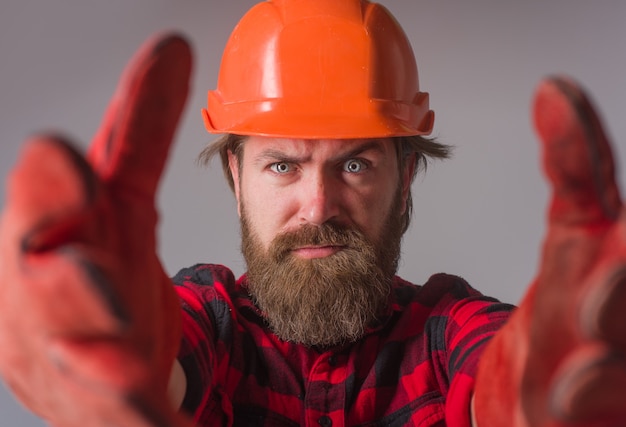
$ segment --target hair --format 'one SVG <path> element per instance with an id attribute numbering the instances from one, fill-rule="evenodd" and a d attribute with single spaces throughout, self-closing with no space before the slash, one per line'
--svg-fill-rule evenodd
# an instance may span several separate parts
<path id="1" fill-rule="evenodd" d="M 452 153 L 453 146 L 440 143 L 434 138 L 427 138 L 420 135 L 406 136 L 391 137 L 395 143 L 400 175 L 401 177 L 406 167 L 411 164 L 412 159 L 415 159 L 415 167 L 410 178 L 412 183 L 419 172 L 426 171 L 429 161 L 449 158 Z M 235 134 L 226 134 L 206 146 L 198 156 L 198 163 L 206 167 L 215 155 L 219 153 L 224 174 L 230 188 L 234 191 L 234 181 L 229 167 L 228 152 L 232 152 L 239 160 L 239 168 L 242 164 L 243 148 L 247 136 Z M 411 191 L 409 186 L 403 223 L 402 234 L 408 229 L 412 215 L 413 207 Z"/>

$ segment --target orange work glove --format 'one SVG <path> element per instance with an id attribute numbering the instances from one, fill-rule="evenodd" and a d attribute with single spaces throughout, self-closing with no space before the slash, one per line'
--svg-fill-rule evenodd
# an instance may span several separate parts
<path id="1" fill-rule="evenodd" d="M 143 47 L 127 70 L 106 114 L 102 127 L 96 135 L 86 160 L 61 138 L 47 135 L 31 138 L 7 181 L 7 200 L 0 224 L 0 371 L 6 383 L 27 407 L 57 427 L 124 426 L 178 426 L 187 425 L 171 406 L 167 394 L 169 376 L 179 346 L 181 330 L 178 298 L 157 257 L 155 233 L 157 218 L 155 192 L 188 91 L 192 59 L 188 43 L 179 36 L 169 35 L 152 41 Z"/>
<path id="2" fill-rule="evenodd" d="M 556 78 L 543 82 L 538 89 L 534 106 L 534 116 L 537 132 L 543 144 L 544 169 L 552 185 L 552 199 L 548 214 L 549 220 L 540 269 L 535 282 L 511 319 L 488 346 L 481 360 L 475 389 L 475 415 L 479 427 L 560 427 L 564 426 L 609 427 L 626 427 L 626 219 L 615 180 L 613 160 L 609 144 L 591 104 L 579 87 L 569 79 Z"/>

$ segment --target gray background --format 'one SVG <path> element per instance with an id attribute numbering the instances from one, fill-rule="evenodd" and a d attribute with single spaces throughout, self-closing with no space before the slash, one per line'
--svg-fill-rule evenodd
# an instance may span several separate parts
<path id="1" fill-rule="evenodd" d="M 572 1 L 568 0 L 440 0 L 388 0 L 383 3 L 394 13 L 411 39 L 417 57 L 422 89 L 431 93 L 431 106 L 436 112 L 435 136 L 457 147 L 453 160 L 435 164 L 414 184 L 415 220 L 405 240 L 400 274 L 415 282 L 423 282 L 432 273 L 443 271 L 461 274 L 479 289 L 508 302 L 518 302 L 536 270 L 544 226 L 543 222 L 548 190 L 538 163 L 538 149 L 528 112 L 533 89 L 544 75 L 566 72 L 586 85 L 600 109 L 620 161 L 626 159 L 625 145 L 626 75 L 626 3 L 621 0 Z M 127 60 L 145 39 L 157 31 L 172 29 L 183 31 L 193 41 L 196 57 L 194 87 L 159 194 L 161 212 L 160 251 L 167 270 L 173 274 L 181 267 L 203 261 L 227 264 L 238 274 L 244 272 L 239 253 L 238 223 L 234 203 L 217 164 L 207 170 L 195 166 L 195 155 L 212 139 L 203 129 L 200 113 L 208 90 L 214 87 L 223 46 L 232 28 L 254 0 L 134 0 L 85 1 L 81 0 L 1 0 L 0 11 L 0 174 L 4 179 L 16 158 L 21 142 L 34 131 L 45 129 L 63 130 L 86 147 Z M 22 409 L 0 383 L 0 426 L 39 426 L 43 423 Z"/>

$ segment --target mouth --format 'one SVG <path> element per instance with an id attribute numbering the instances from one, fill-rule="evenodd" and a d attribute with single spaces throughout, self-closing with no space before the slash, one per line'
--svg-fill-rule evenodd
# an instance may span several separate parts
<path id="1" fill-rule="evenodd" d="M 345 249 L 345 246 L 333 245 L 322 245 L 320 246 L 305 246 L 296 248 L 292 250 L 295 255 L 303 259 L 309 259 L 322 258 L 326 257 L 331 256 Z"/>

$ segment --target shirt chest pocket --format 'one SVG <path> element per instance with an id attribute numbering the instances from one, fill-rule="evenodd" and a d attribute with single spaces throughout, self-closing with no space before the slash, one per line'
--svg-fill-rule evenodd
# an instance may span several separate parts
<path id="1" fill-rule="evenodd" d="M 263 408 L 241 406 L 233 408 L 233 427 L 299 427 L 301 424 L 292 420 L 281 414 L 271 410 Z"/>
<path id="2" fill-rule="evenodd" d="M 395 405 L 397 409 L 392 410 L 386 409 L 384 415 L 379 415 L 369 416 L 371 421 L 359 422 L 356 419 L 346 425 L 357 427 L 445 427 L 445 401 L 440 393 L 433 391 L 423 395 L 401 406 Z M 367 419 L 367 414 L 361 414 L 362 419 Z"/>

